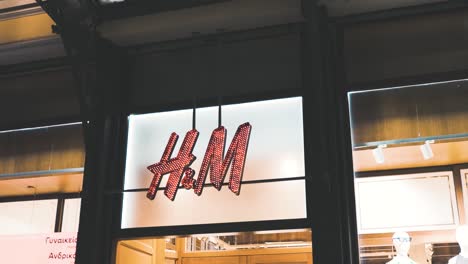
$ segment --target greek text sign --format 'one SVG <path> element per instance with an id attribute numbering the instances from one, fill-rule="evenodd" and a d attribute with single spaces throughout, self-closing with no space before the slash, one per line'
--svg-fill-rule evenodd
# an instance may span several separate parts
<path id="1" fill-rule="evenodd" d="M 14 236 L 4 236 L 0 237 L 0 254 L 2 263 L 29 264 L 71 264 L 75 263 L 77 237 L 77 233 L 52 233 L 54 234 Z"/>

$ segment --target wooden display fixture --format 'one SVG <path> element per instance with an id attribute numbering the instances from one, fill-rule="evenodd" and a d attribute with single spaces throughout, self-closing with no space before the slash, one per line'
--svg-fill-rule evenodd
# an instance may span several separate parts
<path id="1" fill-rule="evenodd" d="M 116 263 L 118 264 L 135 263 L 148 264 L 152 264 L 156 263 L 156 253 L 154 250 L 155 246 L 154 244 L 154 240 L 134 240 L 130 241 L 122 241 L 117 244 Z"/>
<path id="2" fill-rule="evenodd" d="M 307 264 L 312 263 L 312 256 L 311 254 L 303 253 L 297 253 L 296 254 L 292 254 L 270 255 L 258 255 L 250 256 L 247 263 L 250 264 L 285 264 Z"/>
<path id="3" fill-rule="evenodd" d="M 185 238 L 176 238 L 175 250 L 168 249 L 165 239 L 161 238 L 160 239 L 144 240 L 120 241 L 117 246 L 116 264 L 268 264 L 272 263 L 279 264 L 312 264 L 312 247 L 283 248 L 263 248 L 236 250 L 214 251 L 190 252 L 185 252 L 184 247 Z"/>

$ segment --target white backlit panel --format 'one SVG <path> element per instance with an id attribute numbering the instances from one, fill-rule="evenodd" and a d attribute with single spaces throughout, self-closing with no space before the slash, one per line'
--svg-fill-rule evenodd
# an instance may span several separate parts
<path id="1" fill-rule="evenodd" d="M 195 195 L 192 190 L 180 189 L 174 202 L 170 200 L 159 191 L 154 201 L 147 200 L 145 192 L 128 192 L 124 194 L 123 207 L 122 228 L 188 225 L 236 222 L 292 219 L 306 219 L 306 203 L 305 180 L 291 180 L 293 181 L 251 184 L 243 185 L 239 197 L 234 194 L 225 186 L 219 191 L 212 187 L 205 187 L 202 196 Z"/>
<path id="2" fill-rule="evenodd" d="M 252 129 L 244 173 L 243 181 L 305 176 L 302 104 L 302 97 L 282 99 L 222 106 L 222 124 L 227 130 L 226 151 L 238 126 L 246 122 L 250 122 Z M 125 189 L 148 188 L 153 175 L 146 168 L 160 160 L 171 132 L 176 132 L 180 137 L 173 154 L 176 155 L 185 135 L 192 127 L 192 109 L 186 110 L 140 115 L 133 115 L 129 117 L 129 128 L 125 180 Z M 200 165 L 203 159 L 209 139 L 213 130 L 218 127 L 218 107 L 197 108 L 196 128 L 200 134 L 193 153 L 197 158 L 191 167 L 198 173 Z M 166 174 L 162 179 L 161 187 L 165 186 L 168 177 Z"/>
<path id="3" fill-rule="evenodd" d="M 360 233 L 373 233 L 390 232 L 399 230 L 406 231 L 431 230 L 453 228 L 458 222 L 458 210 L 456 200 L 455 191 L 452 172 L 442 172 L 392 176 L 386 176 L 356 179 L 356 190 L 357 212 L 359 228 Z"/>
<path id="4" fill-rule="evenodd" d="M 10 202 L 0 203 L 0 235 L 17 235 L 30 234 L 53 233 L 54 231 L 57 206 L 57 200 L 42 200 L 18 202 Z"/>
<path id="5" fill-rule="evenodd" d="M 62 228 L 61 232 L 78 232 L 80 214 L 81 198 L 76 198 L 72 199 L 66 199 L 64 204 L 64 208 L 62 224 Z"/>

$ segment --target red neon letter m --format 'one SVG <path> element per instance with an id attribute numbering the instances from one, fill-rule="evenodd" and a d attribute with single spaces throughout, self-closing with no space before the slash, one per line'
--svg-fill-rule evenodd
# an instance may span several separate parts
<path id="1" fill-rule="evenodd" d="M 230 164 L 232 161 L 231 172 L 229 183 L 229 189 L 233 192 L 238 195 L 240 191 L 240 187 L 244 168 L 250 134 L 252 126 L 248 123 L 245 123 L 239 126 L 231 143 L 225 157 L 223 159 L 226 140 L 226 129 L 222 126 L 214 130 L 211 136 L 199 173 L 199 175 L 194 185 L 194 190 L 197 195 L 201 195 L 205 183 L 208 170 L 210 170 L 210 180 L 214 187 L 220 190 L 222 186 Z"/>

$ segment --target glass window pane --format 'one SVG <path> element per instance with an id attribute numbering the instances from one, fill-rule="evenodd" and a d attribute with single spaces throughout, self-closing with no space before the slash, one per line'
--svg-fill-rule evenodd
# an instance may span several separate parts
<path id="1" fill-rule="evenodd" d="M 37 200 L 33 201 L 11 202 L 0 203 L 0 235 L 13 235 L 32 234 L 53 233 L 54 231 L 57 207 L 57 200 L 53 199 L 54 200 Z"/>
<path id="2" fill-rule="evenodd" d="M 303 219 L 307 217 L 306 210 L 305 180 L 295 180 L 293 181 L 251 184 L 242 186 L 241 194 L 237 196 L 225 187 L 219 191 L 212 187 L 205 188 L 202 196 L 197 196 L 191 191 L 181 189 L 174 201 L 167 199 L 162 192 L 158 193 L 156 199 L 152 201 L 146 198 L 146 192 L 128 192 L 124 194 L 122 222 L 122 228 L 128 228 L 160 226 L 194 225 L 199 224 L 220 223 L 290 219 Z"/>
<path id="3" fill-rule="evenodd" d="M 81 204 L 81 198 L 76 198 L 74 199 L 66 199 L 64 204 L 64 208 L 62 224 L 62 232 L 78 232 Z"/>
<path id="4" fill-rule="evenodd" d="M 222 106 L 222 124 L 227 130 L 226 147 L 230 144 L 239 125 L 249 122 L 252 126 L 246 163 L 243 177 L 243 181 L 278 178 L 299 177 L 305 176 L 303 136 L 302 97 L 292 98 Z M 174 131 L 180 136 L 174 152 L 177 152 L 186 133 L 192 129 L 192 110 L 186 110 L 140 115 L 133 115 L 129 117 L 129 127 L 125 181 L 125 189 L 149 188 L 153 175 L 146 168 L 160 160 L 170 135 Z M 197 108 L 196 128 L 200 133 L 193 152 L 197 158 L 191 167 L 198 172 L 211 135 L 214 129 L 218 127 L 218 107 Z M 161 187 L 165 186 L 168 176 L 162 178 Z"/>
<path id="5" fill-rule="evenodd" d="M 356 191 L 359 229 L 362 234 L 366 233 L 395 232 L 403 229 L 406 231 L 412 231 L 432 229 L 450 229 L 455 227 L 459 223 L 454 181 L 452 172 L 438 172 L 434 173 L 426 173 L 409 175 L 385 176 L 362 178 L 356 179 Z"/>
<path id="6" fill-rule="evenodd" d="M 468 158 L 468 90 L 468 80 L 454 81 L 350 93 L 349 98 L 354 169 L 355 173 L 355 192 L 361 263 L 383 264 L 388 263 L 419 263 L 445 264 L 465 263 L 468 259 L 461 249 L 468 248 L 467 176 Z"/>
<path id="7" fill-rule="evenodd" d="M 18 185 L 26 177 L 32 177 L 27 180 L 32 182 L 28 185 L 33 185 L 36 180 L 40 183 L 44 183 L 46 177 L 35 177 L 38 176 L 47 176 L 54 177 L 60 174 L 75 173 L 80 174 L 83 168 L 85 155 L 83 137 L 81 124 L 73 124 L 73 123 L 50 127 L 34 128 L 22 130 L 5 131 L 0 134 L 0 162 L 3 162 L 0 168 L 0 175 L 4 176 L 2 182 L 6 179 L 13 184 L 17 181 Z M 70 177 L 70 182 L 65 183 L 55 183 L 60 180 L 55 177 L 54 181 L 45 188 L 36 188 L 37 194 L 68 192 L 78 192 L 81 190 L 80 177 Z M 5 196 L 11 196 L 32 195 L 31 189 L 24 188 L 11 188 L 7 191 L 1 190 L 0 195 Z"/>

